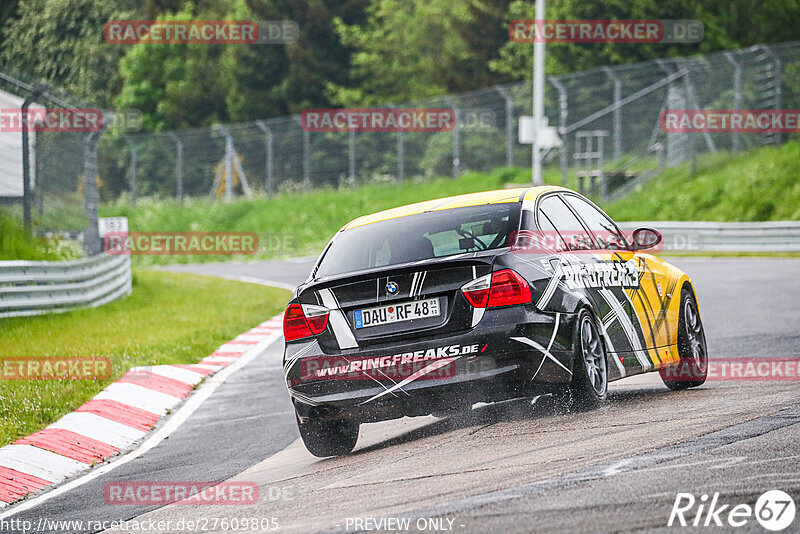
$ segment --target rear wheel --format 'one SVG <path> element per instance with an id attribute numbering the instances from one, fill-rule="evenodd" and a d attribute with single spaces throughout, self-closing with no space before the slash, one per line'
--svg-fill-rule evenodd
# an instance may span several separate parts
<path id="1" fill-rule="evenodd" d="M 355 447 L 358 437 L 360 425 L 356 422 L 344 419 L 331 421 L 312 420 L 302 423 L 298 420 L 298 427 L 304 443 L 309 452 L 315 456 L 320 457 L 338 456 L 350 453 Z"/>
<path id="2" fill-rule="evenodd" d="M 678 390 L 700 386 L 706 381 L 708 369 L 708 356 L 704 330 L 692 292 L 685 287 L 681 293 L 681 304 L 678 331 L 678 348 L 680 359 L 676 365 L 660 369 L 660 374 L 666 386 L 673 390 Z"/>
<path id="3" fill-rule="evenodd" d="M 573 377 L 568 389 L 568 406 L 573 409 L 584 410 L 593 409 L 602 403 L 607 397 L 608 380 L 606 354 L 598 329 L 590 313 L 584 309 L 579 314 L 573 337 Z"/>

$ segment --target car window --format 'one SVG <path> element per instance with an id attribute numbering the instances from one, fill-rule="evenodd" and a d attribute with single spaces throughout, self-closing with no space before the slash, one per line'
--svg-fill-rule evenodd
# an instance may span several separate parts
<path id="1" fill-rule="evenodd" d="M 575 215 L 558 195 L 552 195 L 545 198 L 540 202 L 538 222 L 540 230 L 546 234 L 556 231 L 560 239 L 556 250 L 590 250 L 594 248 L 591 236 L 586 230 Z"/>
<path id="2" fill-rule="evenodd" d="M 320 262 L 316 272 L 317 277 L 327 276 L 460 254 L 508 246 L 509 232 L 516 229 L 519 215 L 518 204 L 506 203 L 456 208 L 423 213 L 373 223 L 343 231 L 334 239 Z"/>
<path id="3" fill-rule="evenodd" d="M 605 250 L 626 250 L 630 248 L 623 234 L 612 220 L 597 208 L 583 198 L 573 195 L 564 195 L 566 202 L 575 209 L 585 224 L 592 233 L 599 248 Z"/>

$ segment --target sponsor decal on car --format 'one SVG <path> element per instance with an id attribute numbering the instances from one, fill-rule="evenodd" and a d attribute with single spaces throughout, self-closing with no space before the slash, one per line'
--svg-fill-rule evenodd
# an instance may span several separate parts
<path id="1" fill-rule="evenodd" d="M 569 263 L 562 261 L 560 267 L 565 282 L 569 289 L 608 288 L 614 287 L 639 288 L 639 274 L 638 269 L 634 264 L 627 262 L 615 262 L 615 261 L 581 264 Z"/>
<path id="2" fill-rule="evenodd" d="M 314 357 L 303 360 L 301 364 L 301 377 L 308 379 L 345 378 L 396 377 L 407 377 L 423 372 L 430 362 L 451 363 L 453 359 L 461 356 L 477 354 L 481 351 L 479 343 L 468 345 L 452 345 L 436 347 L 392 355 L 352 359 L 335 356 Z"/>

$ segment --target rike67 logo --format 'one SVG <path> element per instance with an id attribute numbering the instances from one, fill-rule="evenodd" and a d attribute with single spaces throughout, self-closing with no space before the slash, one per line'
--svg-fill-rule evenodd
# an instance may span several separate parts
<path id="1" fill-rule="evenodd" d="M 794 523 L 796 512 L 795 502 L 791 496 L 785 492 L 778 490 L 770 490 L 761 495 L 757 500 L 754 507 L 747 504 L 733 504 L 720 502 L 720 493 L 716 492 L 711 496 L 704 494 L 697 498 L 691 493 L 678 493 L 669 518 L 667 526 L 696 527 L 719 527 L 736 528 L 748 525 L 754 519 L 765 529 L 776 532 L 785 530 Z"/>

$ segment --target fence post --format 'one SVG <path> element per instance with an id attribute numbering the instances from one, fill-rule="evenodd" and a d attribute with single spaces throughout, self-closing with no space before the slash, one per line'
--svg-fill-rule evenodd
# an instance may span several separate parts
<path id="1" fill-rule="evenodd" d="M 687 102 L 693 109 L 700 110 L 701 108 L 697 99 L 693 84 L 691 80 L 691 61 L 682 60 L 679 62 L 675 62 L 676 66 L 676 72 L 678 72 L 680 66 L 686 73 L 683 77 L 683 84 Z M 703 132 L 703 136 L 710 152 L 716 152 L 716 146 L 709 132 Z M 654 61 L 666 74 L 671 75 L 673 71 L 667 65 L 667 60 L 662 59 L 658 59 Z M 689 148 L 693 151 L 693 146 Z M 692 143 L 690 139 L 689 146 Z"/>
<path id="2" fill-rule="evenodd" d="M 31 94 L 25 99 L 21 107 L 22 129 L 21 127 L 23 186 L 23 216 L 24 226 L 29 232 L 32 227 L 32 192 L 30 174 L 29 135 L 28 107 L 46 90 L 47 86 L 41 85 L 31 90 Z"/>
<path id="3" fill-rule="evenodd" d="M 303 128 L 301 119 L 298 115 L 296 119 L 302 130 L 302 154 L 303 162 L 302 160 L 303 172 L 303 186 L 307 188 L 311 186 L 310 173 L 310 133 Z"/>
<path id="4" fill-rule="evenodd" d="M 257 127 L 265 134 L 265 150 L 266 154 L 265 167 L 265 182 L 267 194 L 271 197 L 274 193 L 273 188 L 273 136 L 271 128 L 268 127 L 264 121 L 258 120 L 256 122 Z"/>
<path id="5" fill-rule="evenodd" d="M 404 182 L 405 178 L 404 159 L 404 133 L 401 128 L 398 128 L 397 135 L 398 133 L 397 142 L 397 171 L 398 175 L 397 178 L 400 183 Z M 396 109 L 396 105 L 390 104 L 388 106 L 392 110 Z"/>
<path id="6" fill-rule="evenodd" d="M 135 207 L 137 198 L 137 162 L 138 156 L 136 144 L 129 136 L 125 135 L 124 138 L 128 144 L 131 152 L 130 165 L 131 170 L 130 185 L 130 190 L 131 194 L 130 203 L 132 207 Z"/>
<path id="7" fill-rule="evenodd" d="M 513 116 L 513 101 L 511 96 L 502 86 L 496 86 L 495 89 L 501 96 L 504 100 L 505 106 L 506 143 L 506 166 L 513 166 L 513 147 L 514 139 Z"/>
<path id="8" fill-rule="evenodd" d="M 775 67 L 775 71 L 773 84 L 775 89 L 774 100 L 774 110 L 779 111 L 782 107 L 782 69 L 783 65 L 782 61 L 767 44 L 760 46 L 773 60 Z M 774 132 L 774 138 L 777 144 L 781 144 L 783 137 L 781 132 Z"/>
<path id="9" fill-rule="evenodd" d="M 98 207 L 99 197 L 97 189 L 97 144 L 106 127 L 105 123 L 100 130 L 88 134 L 84 154 L 84 197 L 85 213 L 88 220 L 88 225 L 84 231 L 84 248 L 88 256 L 92 256 L 101 252 L 102 248 L 99 237 L 98 220 Z"/>
<path id="10" fill-rule="evenodd" d="M 738 110 L 741 109 L 743 96 L 742 89 L 743 74 L 741 65 L 736 59 L 733 53 L 729 52 L 724 52 L 724 55 L 734 68 L 734 78 L 733 76 L 734 93 L 733 108 Z M 737 154 L 740 150 L 740 132 L 736 131 L 732 131 L 732 151 Z"/>
<path id="11" fill-rule="evenodd" d="M 177 198 L 179 203 L 183 203 L 183 143 L 174 132 L 168 132 L 169 137 L 176 143 L 176 176 Z"/>
<path id="12" fill-rule="evenodd" d="M 455 125 L 453 131 L 453 177 L 460 177 L 461 172 L 460 157 L 461 146 L 459 122 L 459 108 L 452 99 L 448 97 L 444 97 L 444 101 L 453 109 L 455 118 Z"/>
<path id="13" fill-rule="evenodd" d="M 700 110 L 701 108 L 696 96 L 696 92 L 691 77 L 691 60 L 684 60 L 682 66 L 687 72 L 686 76 L 683 77 L 683 81 L 687 97 L 687 99 L 694 109 Z M 716 146 L 709 132 L 703 132 L 703 136 L 710 152 L 716 152 Z M 690 142 L 690 150 L 692 150 L 692 158 L 696 157 L 696 152 Z"/>
<path id="14" fill-rule="evenodd" d="M 568 174 L 568 150 L 566 136 L 566 132 L 568 117 L 568 97 L 566 89 L 558 77 L 551 76 L 547 78 L 559 93 L 559 106 L 560 110 L 559 121 L 559 135 L 562 141 L 562 146 L 559 150 L 561 178 L 561 183 L 562 187 L 566 187 Z"/>
<path id="15" fill-rule="evenodd" d="M 622 109 L 619 104 L 622 98 L 622 81 L 611 68 L 604 67 L 603 72 L 614 82 L 614 90 L 613 97 L 614 101 L 613 124 L 613 156 L 615 160 L 620 160 L 622 151 L 622 116 L 621 118 Z"/>
<path id="16" fill-rule="evenodd" d="M 355 145 L 355 131 L 351 128 L 348 135 L 349 140 L 348 145 L 348 179 L 352 187 L 355 183 L 356 179 L 356 168 Z"/>

